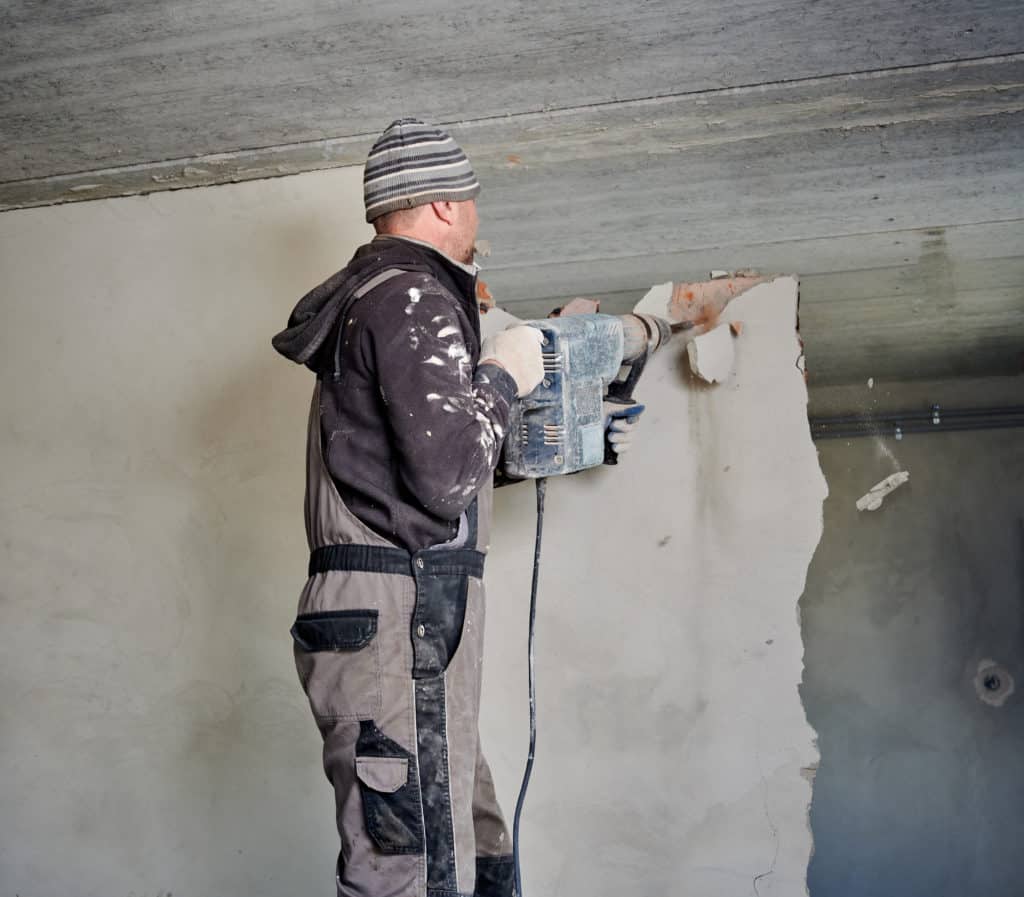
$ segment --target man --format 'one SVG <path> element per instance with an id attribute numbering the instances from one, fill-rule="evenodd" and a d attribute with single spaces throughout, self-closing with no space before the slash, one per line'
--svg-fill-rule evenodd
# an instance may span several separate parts
<path id="1" fill-rule="evenodd" d="M 448 133 L 413 119 L 401 119 L 387 128 L 368 155 L 364 179 L 366 216 L 378 235 L 357 251 L 347 266 L 301 299 L 274 345 L 287 358 L 310 367 L 317 375 L 308 430 L 306 522 L 312 559 L 292 632 L 297 669 L 324 741 L 324 769 L 335 790 L 341 850 L 337 868 L 338 897 L 512 897 L 514 886 L 510 839 L 479 744 L 477 725 L 481 678 L 484 597 L 481 580 L 489 536 L 492 479 L 514 400 L 534 390 L 544 375 L 539 330 L 519 325 L 481 342 L 473 259 L 480 186 L 465 155 Z"/>

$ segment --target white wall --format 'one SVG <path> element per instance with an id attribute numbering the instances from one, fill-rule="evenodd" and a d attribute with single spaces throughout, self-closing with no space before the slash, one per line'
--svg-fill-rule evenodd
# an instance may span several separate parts
<path id="1" fill-rule="evenodd" d="M 0 891 L 6 894 L 271 895 L 332 893 L 333 800 L 319 767 L 319 740 L 294 674 L 288 631 L 306 563 L 301 514 L 304 426 L 312 375 L 278 358 L 268 344 L 299 294 L 341 266 L 369 230 L 361 221 L 359 169 L 342 169 L 268 181 L 0 215 L 1 376 L 0 667 Z M 738 894 L 769 894 L 800 894 L 810 843 L 805 818 L 810 789 L 800 770 L 816 757 L 797 693 L 802 651 L 795 607 L 819 530 L 824 487 L 806 428 L 803 381 L 795 367 L 794 288 L 781 280 L 746 311 L 736 379 L 713 390 L 687 382 L 671 349 L 657 358 L 640 390 L 649 407 L 635 454 L 625 466 L 551 483 L 539 622 L 540 748 L 525 818 L 526 883 L 529 895 Z M 533 519 L 532 490 L 520 485 L 500 493 L 489 581 L 488 654 L 482 732 L 510 815 L 525 753 L 525 629 Z"/>

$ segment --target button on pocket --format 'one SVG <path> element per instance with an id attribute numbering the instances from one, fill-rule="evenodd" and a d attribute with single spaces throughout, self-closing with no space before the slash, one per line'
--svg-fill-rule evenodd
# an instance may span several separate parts
<path id="1" fill-rule="evenodd" d="M 351 720 L 371 718 L 380 713 L 381 697 L 379 646 L 376 639 L 378 612 L 372 609 L 318 612 L 298 615 L 291 630 L 296 664 L 301 683 L 307 694 L 314 716 L 320 720 Z"/>

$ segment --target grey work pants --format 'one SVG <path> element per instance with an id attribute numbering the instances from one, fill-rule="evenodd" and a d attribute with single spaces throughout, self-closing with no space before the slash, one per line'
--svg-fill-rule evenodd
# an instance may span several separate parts
<path id="1" fill-rule="evenodd" d="M 484 603 L 483 586 L 476 576 L 430 575 L 429 563 L 424 577 L 379 572 L 333 570 L 312 576 L 303 593 L 294 630 L 296 666 L 324 741 L 324 769 L 334 788 L 341 847 L 336 879 L 340 897 L 513 897 L 511 840 L 496 800 L 492 776 L 480 749 L 477 722 L 480 696 Z"/>

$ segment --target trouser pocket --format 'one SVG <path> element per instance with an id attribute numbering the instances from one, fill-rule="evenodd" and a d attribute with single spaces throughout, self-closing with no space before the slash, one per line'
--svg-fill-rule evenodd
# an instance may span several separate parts
<path id="1" fill-rule="evenodd" d="M 380 657 L 377 636 L 378 611 L 371 609 L 329 611 L 299 614 L 291 630 L 296 665 L 300 680 L 309 700 L 314 715 L 319 721 L 371 719 L 379 714 L 382 702 Z"/>
<path id="2" fill-rule="evenodd" d="M 367 832 L 383 854 L 400 854 L 419 853 L 424 849 L 424 839 L 419 785 L 416 760 L 412 754 L 384 735 L 371 721 L 362 720 L 356 746 L 355 771 L 359 786 Z"/>

